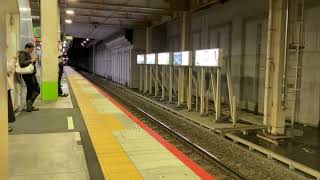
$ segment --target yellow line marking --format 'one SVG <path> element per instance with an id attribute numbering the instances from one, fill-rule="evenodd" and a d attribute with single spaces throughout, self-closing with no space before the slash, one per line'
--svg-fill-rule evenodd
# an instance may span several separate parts
<path id="1" fill-rule="evenodd" d="M 68 124 L 68 128 L 69 130 L 73 130 L 74 128 L 73 118 L 71 117 L 67 117 Z"/>

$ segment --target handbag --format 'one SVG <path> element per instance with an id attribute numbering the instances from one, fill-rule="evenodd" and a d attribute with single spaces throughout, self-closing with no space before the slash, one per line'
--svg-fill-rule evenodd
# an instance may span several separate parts
<path id="1" fill-rule="evenodd" d="M 32 74 L 34 71 L 34 67 L 33 63 L 32 63 L 26 67 L 22 68 L 22 66 L 21 68 L 19 62 L 17 62 L 16 65 L 16 73 L 23 74 Z"/>

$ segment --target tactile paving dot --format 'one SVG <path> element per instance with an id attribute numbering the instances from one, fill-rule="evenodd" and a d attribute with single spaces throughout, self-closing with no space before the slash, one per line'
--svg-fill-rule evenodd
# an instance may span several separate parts
<path id="1" fill-rule="evenodd" d="M 131 130 L 137 129 L 141 129 L 140 126 L 139 126 L 129 118 L 126 114 L 122 113 L 116 114 L 116 113 L 112 115 L 117 118 L 122 124 L 126 129 Z"/>

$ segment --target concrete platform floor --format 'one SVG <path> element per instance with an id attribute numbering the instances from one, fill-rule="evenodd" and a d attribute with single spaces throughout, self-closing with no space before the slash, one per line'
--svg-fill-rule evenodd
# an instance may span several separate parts
<path id="1" fill-rule="evenodd" d="M 77 143 L 77 139 L 81 140 L 78 132 L 67 132 L 65 133 L 55 133 L 33 134 L 27 134 L 13 135 L 9 136 L 9 146 L 10 170 L 11 180 L 42 180 L 44 179 L 49 180 L 53 179 L 74 180 L 88 180 L 89 178 L 84 152 L 82 146 Z"/>
<path id="2" fill-rule="evenodd" d="M 9 171 L 11 180 L 52 180 L 86 180 L 90 179 L 99 180 L 104 180 L 100 166 L 93 148 L 79 108 L 73 94 L 72 89 L 68 89 L 67 81 L 64 76 L 62 83 L 64 92 L 70 93 L 70 96 L 66 98 L 60 98 L 55 102 L 42 102 L 40 95 L 36 102 L 36 106 L 40 107 L 40 111 L 28 113 L 24 110 L 19 114 L 15 123 L 9 124 L 14 129 L 9 134 Z M 23 96 L 25 96 L 25 87 L 23 87 Z"/>

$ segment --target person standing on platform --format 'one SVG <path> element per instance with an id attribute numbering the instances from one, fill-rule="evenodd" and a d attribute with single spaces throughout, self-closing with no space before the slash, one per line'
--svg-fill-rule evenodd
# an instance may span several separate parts
<path id="1" fill-rule="evenodd" d="M 16 59 L 12 58 L 14 59 L 10 59 L 7 63 L 7 81 L 8 99 L 8 122 L 11 123 L 15 122 L 15 115 L 14 111 L 13 102 L 11 96 L 11 91 L 14 90 L 14 79 L 15 69 Z M 8 127 L 8 131 L 12 131 L 12 129 L 9 125 Z"/>
<path id="2" fill-rule="evenodd" d="M 21 68 L 23 68 L 29 66 L 32 62 L 34 65 L 34 72 L 30 74 L 23 74 L 22 76 L 24 80 L 27 87 L 27 97 L 26 95 L 27 110 L 28 112 L 37 111 L 40 109 L 34 107 L 33 104 L 37 97 L 40 93 L 40 89 L 39 85 L 37 81 L 36 74 L 36 68 L 35 63 L 37 60 L 36 58 L 32 57 L 32 54 L 34 50 L 35 46 L 31 43 L 27 43 L 25 46 L 25 50 L 20 52 L 19 55 L 19 64 Z"/>
<path id="3" fill-rule="evenodd" d="M 63 60 L 61 55 L 59 56 L 58 57 L 59 61 L 58 65 L 59 67 L 58 82 L 58 95 L 61 97 L 66 97 L 69 95 L 64 93 L 63 93 L 61 84 L 61 80 L 63 72 L 64 71 L 63 68 L 65 64 L 64 60 Z"/>
<path id="4" fill-rule="evenodd" d="M 8 62 L 8 73 L 10 73 L 10 77 L 9 77 L 14 86 L 11 91 L 11 96 L 13 104 L 13 108 L 15 112 L 17 112 L 21 104 L 20 101 L 21 94 L 20 93 L 21 75 L 16 73 L 15 74 L 16 68 L 16 64 L 18 60 L 19 54 L 19 52 L 17 52 L 16 56 L 12 57 Z"/>

